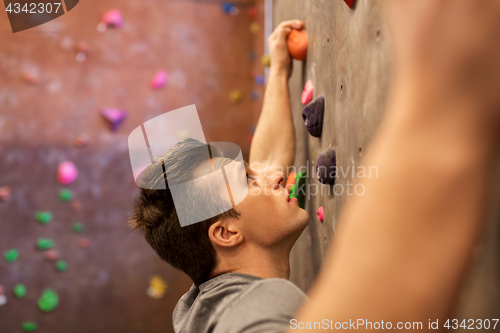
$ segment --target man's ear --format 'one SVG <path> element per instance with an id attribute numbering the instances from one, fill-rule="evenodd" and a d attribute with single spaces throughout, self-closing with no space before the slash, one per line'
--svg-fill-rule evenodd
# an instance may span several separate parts
<path id="1" fill-rule="evenodd" d="M 221 221 L 219 220 L 211 225 L 208 231 L 210 239 L 214 245 L 222 247 L 231 247 L 235 246 L 239 244 L 243 241 L 243 236 L 240 230 L 230 221 Z"/>

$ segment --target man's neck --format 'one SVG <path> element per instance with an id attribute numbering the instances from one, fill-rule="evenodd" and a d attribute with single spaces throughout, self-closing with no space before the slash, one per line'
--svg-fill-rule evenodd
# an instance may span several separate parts
<path id="1" fill-rule="evenodd" d="M 264 249 L 251 246 L 246 246 L 231 253 L 223 252 L 218 254 L 218 264 L 211 277 L 227 273 L 238 273 L 256 276 L 263 278 L 281 278 L 288 279 L 290 274 L 290 265 L 289 261 L 290 249 Z"/>

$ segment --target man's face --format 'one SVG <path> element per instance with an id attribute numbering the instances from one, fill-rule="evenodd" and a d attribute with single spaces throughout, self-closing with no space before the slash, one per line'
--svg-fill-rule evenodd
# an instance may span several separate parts
<path id="1" fill-rule="evenodd" d="M 270 167 L 260 168 L 251 168 L 248 164 L 246 168 L 248 179 L 248 195 L 236 208 L 241 215 L 240 219 L 242 220 L 244 236 L 253 242 L 263 246 L 273 246 L 285 241 L 290 241 L 292 246 L 309 222 L 309 214 L 303 209 L 298 206 L 298 201 L 294 198 L 290 199 L 290 193 L 285 187 L 286 181 L 282 172 Z"/>
<path id="2" fill-rule="evenodd" d="M 299 207 L 296 199 L 290 199 L 289 192 L 285 187 L 284 174 L 270 167 L 256 169 L 246 165 L 248 193 L 244 200 L 234 207 L 241 214 L 237 224 L 246 240 L 263 247 L 269 247 L 284 243 L 293 244 L 307 225 L 309 221 L 309 216 L 307 212 Z M 197 169 L 197 174 L 204 174 L 227 165 L 234 161 L 226 158 L 213 158 L 211 163 L 206 162 Z"/>

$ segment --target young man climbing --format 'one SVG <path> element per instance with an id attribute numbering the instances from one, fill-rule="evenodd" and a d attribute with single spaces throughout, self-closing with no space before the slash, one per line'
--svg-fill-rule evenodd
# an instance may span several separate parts
<path id="1" fill-rule="evenodd" d="M 389 21 L 391 25 L 394 64 L 391 90 L 384 119 L 363 164 L 378 166 L 380 177 L 361 180 L 366 190 L 364 196 L 354 196 L 346 206 L 324 267 L 306 302 L 304 294 L 287 280 L 289 269 L 288 255 L 293 244 L 308 222 L 308 215 L 282 191 L 283 175 L 250 171 L 249 193 L 246 199 L 234 209 L 206 221 L 181 228 L 168 190 L 142 190 L 131 223 L 144 232 L 147 240 L 162 258 L 191 276 L 195 284 L 179 301 L 174 314 L 175 332 L 196 332 L 233 333 L 303 331 L 321 330 L 340 324 L 343 329 L 369 330 L 365 322 L 390 323 L 393 329 L 401 322 L 421 322 L 423 326 L 412 329 L 429 330 L 427 322 L 439 320 L 441 331 L 443 322 L 451 313 L 481 228 L 495 166 L 493 162 L 499 147 L 500 107 L 500 44 L 496 42 L 500 32 L 500 1 L 462 0 L 395 0 L 390 2 Z M 263 109 L 251 148 L 250 161 L 277 168 L 291 165 L 294 154 L 294 132 L 291 120 L 287 86 L 291 63 L 284 42 L 290 28 L 302 28 L 302 22 L 283 22 L 270 37 L 272 66 Z M 187 166 L 179 161 L 166 166 L 167 171 L 186 170 L 195 173 L 208 166 L 201 163 Z M 180 145 L 191 145 L 194 156 L 199 145 L 189 139 Z M 175 160 L 178 148 L 164 155 Z M 215 150 L 214 163 L 224 163 Z M 260 196 L 258 189 L 263 189 L 272 195 Z"/>
<path id="2" fill-rule="evenodd" d="M 233 209 L 207 220 L 181 228 L 174 206 L 173 200 L 169 190 L 142 189 L 131 220 L 132 227 L 143 230 L 146 239 L 163 259 L 190 276 L 195 284 L 179 301 L 173 315 L 175 332 L 199 333 L 206 332 L 282 332 L 288 328 L 291 318 L 305 299 L 305 294 L 288 280 L 290 268 L 289 257 L 292 247 L 309 222 L 308 213 L 299 207 L 296 199 L 290 201 L 282 171 L 293 165 L 295 153 L 295 135 L 290 108 L 288 84 L 292 66 L 285 39 L 291 30 L 303 28 L 303 22 L 294 20 L 281 23 L 268 39 L 271 55 L 271 67 L 262 110 L 251 145 L 249 164 L 254 168 L 247 167 L 248 193 L 245 199 Z M 177 175 L 177 183 L 197 178 L 207 170 L 230 161 L 221 158 L 217 149 L 211 146 L 212 162 L 207 162 L 205 158 L 207 146 L 195 140 L 189 139 L 181 142 L 164 154 L 156 159 L 157 163 L 163 158 L 167 175 Z M 150 182 L 163 181 L 163 175 L 156 175 L 154 165 L 141 173 L 141 181 Z"/>

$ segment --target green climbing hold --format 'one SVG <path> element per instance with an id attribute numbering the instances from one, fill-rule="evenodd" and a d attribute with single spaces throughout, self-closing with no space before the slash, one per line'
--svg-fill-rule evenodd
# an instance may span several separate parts
<path id="1" fill-rule="evenodd" d="M 78 233 L 82 233 L 85 229 L 85 226 L 81 223 L 79 222 L 77 222 L 73 224 L 73 230 Z"/>
<path id="2" fill-rule="evenodd" d="M 57 293 L 53 289 L 49 288 L 48 288 L 46 289 L 45 289 L 38 301 L 38 305 L 40 309 L 44 312 L 48 312 L 52 311 L 58 306 L 59 300 Z"/>
<path id="3" fill-rule="evenodd" d="M 14 288 L 14 293 L 17 298 L 22 298 L 26 296 L 27 291 L 26 287 L 22 284 L 17 284 Z"/>
<path id="4" fill-rule="evenodd" d="M 306 180 L 307 174 L 306 170 L 301 170 L 303 171 L 298 172 L 296 176 L 296 184 L 295 182 L 296 188 L 296 199 L 297 197 L 299 207 L 303 209 L 305 208 L 306 190 Z"/>
<path id="5" fill-rule="evenodd" d="M 62 189 L 59 193 L 59 200 L 62 201 L 68 201 L 72 200 L 73 196 L 73 194 L 71 190 L 67 189 Z"/>
<path id="6" fill-rule="evenodd" d="M 32 332 L 36 330 L 37 330 L 37 325 L 35 323 L 31 322 L 26 322 L 22 323 L 22 329 L 26 332 Z"/>
<path id="7" fill-rule="evenodd" d="M 50 222 L 52 218 L 52 214 L 49 212 L 36 212 L 34 215 L 35 219 L 42 224 L 46 224 Z"/>
<path id="8" fill-rule="evenodd" d="M 55 265 L 56 269 L 61 272 L 66 271 L 68 268 L 68 263 L 66 261 L 60 260 L 55 263 Z"/>
<path id="9" fill-rule="evenodd" d="M 17 259 L 19 255 L 19 251 L 16 249 L 10 249 L 12 250 L 5 251 L 4 254 L 4 259 L 9 263 L 13 262 Z"/>
<path id="10" fill-rule="evenodd" d="M 40 238 L 37 241 L 37 245 L 40 250 L 46 250 L 52 248 L 54 245 L 54 241 L 50 239 Z"/>
<path id="11" fill-rule="evenodd" d="M 294 184 L 290 187 L 290 198 L 297 198 L 297 186 L 298 185 Z"/>

